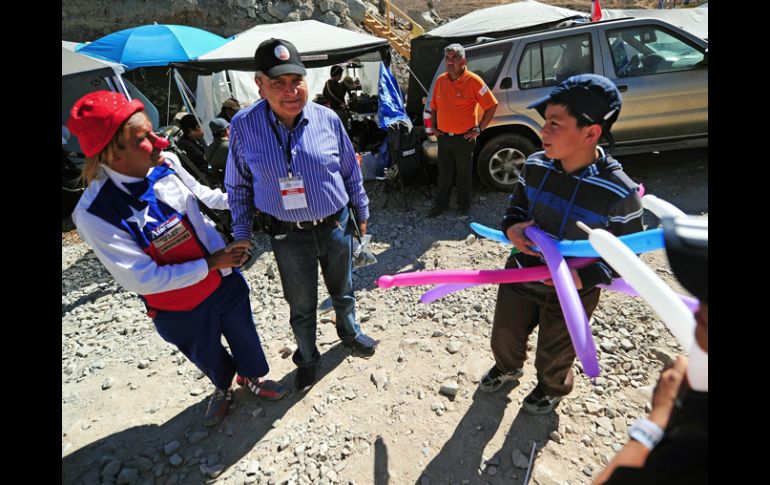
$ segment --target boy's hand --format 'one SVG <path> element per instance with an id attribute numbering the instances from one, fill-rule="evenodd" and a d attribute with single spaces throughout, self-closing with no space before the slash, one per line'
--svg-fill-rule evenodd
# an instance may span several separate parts
<path id="1" fill-rule="evenodd" d="M 579 276 L 576 269 L 570 269 L 570 271 L 574 281 L 576 289 L 581 289 L 583 288 L 582 281 Z M 553 280 L 550 278 L 543 281 L 543 284 L 550 286 L 554 286 Z"/>
<path id="2" fill-rule="evenodd" d="M 530 249 L 530 246 L 536 246 L 524 233 L 524 229 L 534 224 L 534 220 L 530 220 L 512 225 L 505 233 L 508 238 L 519 251 L 525 254 L 533 256 L 540 256 L 540 254 Z"/>

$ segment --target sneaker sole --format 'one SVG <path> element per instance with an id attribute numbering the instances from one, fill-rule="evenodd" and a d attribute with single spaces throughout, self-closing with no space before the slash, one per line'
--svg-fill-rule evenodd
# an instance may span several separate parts
<path id="1" fill-rule="evenodd" d="M 527 412 L 531 414 L 540 415 L 548 414 L 553 411 L 554 411 L 560 402 L 562 398 L 560 396 L 554 403 L 549 406 L 544 408 L 540 408 L 536 406 L 529 404 L 525 402 L 522 402 L 522 409 Z"/>
<path id="2" fill-rule="evenodd" d="M 516 382 L 515 387 L 519 385 L 519 380 L 523 375 L 523 370 L 521 370 L 513 375 L 507 376 L 503 376 L 501 382 L 497 385 L 493 387 L 486 386 L 482 383 L 479 384 L 479 389 L 484 392 L 491 393 L 495 392 L 502 388 L 506 382 Z"/>

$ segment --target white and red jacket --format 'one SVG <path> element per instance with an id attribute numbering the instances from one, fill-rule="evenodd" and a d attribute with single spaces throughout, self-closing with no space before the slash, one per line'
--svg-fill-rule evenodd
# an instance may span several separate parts
<path id="1" fill-rule="evenodd" d="M 93 250 L 97 257 L 120 285 L 141 295 L 151 310 L 186 311 L 193 309 L 217 288 L 223 276 L 229 274 L 231 270 L 209 271 L 205 257 L 224 247 L 225 242 L 215 228 L 215 224 L 199 210 L 196 197 L 213 209 L 228 209 L 227 195 L 218 189 L 213 190 L 200 184 L 186 171 L 173 153 L 163 152 L 167 164 L 149 170 L 147 178 L 154 182 L 153 190 L 149 190 L 145 179 L 127 176 L 105 167 L 88 186 L 72 214 L 72 218 L 81 236 Z"/>

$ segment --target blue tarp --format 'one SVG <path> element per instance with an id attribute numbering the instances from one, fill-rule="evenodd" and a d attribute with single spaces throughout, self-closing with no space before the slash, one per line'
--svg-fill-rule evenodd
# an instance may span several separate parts
<path id="1" fill-rule="evenodd" d="M 400 88 L 393 75 L 383 62 L 381 62 L 378 89 L 378 124 L 381 129 L 385 129 L 394 122 L 401 120 L 406 121 L 411 127 L 411 122 L 406 114 L 403 98 Z"/>

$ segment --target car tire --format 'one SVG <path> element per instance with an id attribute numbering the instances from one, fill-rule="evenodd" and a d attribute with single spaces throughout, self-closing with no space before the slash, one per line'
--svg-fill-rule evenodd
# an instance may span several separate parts
<path id="1" fill-rule="evenodd" d="M 480 179 L 488 188 L 503 192 L 511 192 L 517 181 L 520 171 L 529 155 L 536 151 L 536 146 L 531 140 L 519 134 L 509 133 L 503 133 L 490 138 L 481 148 L 477 161 L 477 172 Z"/>

